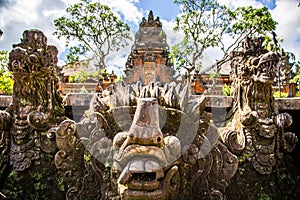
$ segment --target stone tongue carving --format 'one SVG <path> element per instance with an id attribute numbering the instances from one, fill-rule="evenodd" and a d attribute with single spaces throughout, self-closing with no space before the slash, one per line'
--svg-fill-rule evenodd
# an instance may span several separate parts
<path id="1" fill-rule="evenodd" d="M 298 140 L 294 133 L 284 132 L 284 128 L 291 125 L 292 121 L 292 117 L 287 113 L 279 114 L 276 108 L 275 101 L 272 92 L 272 84 L 276 75 L 276 66 L 279 60 L 279 56 L 273 52 L 269 52 L 263 49 L 262 44 L 265 38 L 247 38 L 245 42 L 243 51 L 239 52 L 233 52 L 231 65 L 232 69 L 232 77 L 233 83 L 231 88 L 234 99 L 234 104 L 232 109 L 229 114 L 229 122 L 222 132 L 222 137 L 224 141 L 233 152 L 240 155 L 241 161 L 247 160 L 251 163 L 255 170 L 262 174 L 270 174 L 273 168 L 282 157 L 282 151 L 292 152 L 295 147 Z"/>
<path id="2" fill-rule="evenodd" d="M 158 83 L 151 83 L 145 87 L 139 82 L 133 85 L 125 85 L 121 83 L 107 90 L 111 91 L 95 95 L 90 109 L 79 124 L 69 120 L 61 123 L 57 130 L 57 145 L 60 151 L 55 155 L 55 162 L 58 169 L 66 174 L 65 179 L 69 186 L 67 194 L 67 199 L 170 199 L 225 199 L 225 190 L 229 181 L 236 172 L 238 163 L 237 158 L 218 140 L 219 136 L 217 130 L 212 123 L 210 114 L 205 112 L 205 96 L 192 97 L 189 87 L 180 84 L 170 83 L 163 86 Z M 84 144 L 86 151 L 81 149 Z"/>
<path id="3" fill-rule="evenodd" d="M 0 169 L 4 169 L 2 161 L 8 162 L 8 157 L 14 170 L 19 171 L 23 171 L 31 166 L 33 161 L 38 161 L 46 153 L 55 153 L 56 149 L 55 140 L 53 132 L 48 130 L 63 120 L 64 113 L 64 109 L 62 104 L 62 100 L 58 92 L 58 79 L 56 75 L 57 71 L 57 55 L 58 51 L 55 46 L 46 45 L 47 40 L 41 31 L 35 30 L 32 30 L 23 32 L 23 38 L 20 44 L 13 45 L 14 49 L 10 52 L 9 59 L 9 69 L 13 72 L 14 82 L 13 95 L 12 102 L 5 112 L 0 111 L 0 128 L 1 138 L 0 142 L 1 158 Z"/>

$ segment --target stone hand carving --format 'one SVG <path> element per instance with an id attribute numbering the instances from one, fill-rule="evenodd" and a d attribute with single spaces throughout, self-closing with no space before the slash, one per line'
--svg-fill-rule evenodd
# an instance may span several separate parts
<path id="1" fill-rule="evenodd" d="M 284 132 L 284 128 L 289 127 L 292 123 L 293 122 L 292 117 L 290 114 L 286 113 L 280 113 L 282 114 L 278 114 L 276 119 L 278 127 L 282 134 L 281 139 L 281 146 L 283 150 L 284 151 L 288 152 L 292 152 L 295 148 L 298 142 L 298 139 L 295 133 L 289 132 Z"/>

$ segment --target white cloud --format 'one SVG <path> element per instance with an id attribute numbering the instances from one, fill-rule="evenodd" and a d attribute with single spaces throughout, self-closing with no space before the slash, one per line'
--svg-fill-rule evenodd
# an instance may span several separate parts
<path id="1" fill-rule="evenodd" d="M 135 5 L 135 3 L 140 2 L 137 0 L 100 0 L 100 2 L 109 6 L 113 11 L 119 15 L 121 14 L 124 18 L 124 20 L 128 23 L 132 22 L 133 23 L 136 25 L 140 22 L 143 16 L 143 14 L 142 10 L 137 8 Z"/>
<path id="2" fill-rule="evenodd" d="M 67 6 L 78 3 L 82 0 L 60 0 L 63 1 Z"/>
<path id="3" fill-rule="evenodd" d="M 174 26 L 175 28 L 175 21 L 168 21 L 164 19 L 160 19 L 160 20 L 162 24 L 163 29 L 167 36 L 167 42 L 170 48 L 170 50 L 172 46 L 180 42 L 184 37 L 184 35 L 183 34 L 179 32 L 175 32 L 173 29 Z"/>
<path id="4" fill-rule="evenodd" d="M 65 9 L 65 4 L 58 0 L 47 1 L 43 0 L 30 0 L 30 2 L 24 3 L 24 1 L 8 1 L 10 3 L 0 8 L 0 29 L 4 32 L 3 37 L 0 42 L 1 49 L 10 51 L 12 48 L 12 44 L 16 44 L 20 42 L 20 38 L 22 38 L 22 34 L 24 30 L 33 29 L 39 29 L 44 33 L 48 40 L 48 44 L 54 45 L 60 50 L 58 51 L 63 51 L 64 47 L 64 40 L 59 40 L 51 34 L 55 31 L 53 24 L 54 19 L 62 15 Z"/>
<path id="5" fill-rule="evenodd" d="M 273 10 L 269 10 L 274 20 L 279 23 L 275 31 L 279 37 L 283 37 L 283 48 L 287 51 L 293 52 L 296 56 L 296 59 L 300 61 L 300 8 L 297 6 L 299 2 L 298 0 L 276 0 L 276 6 Z M 232 9 L 239 7 L 246 6 L 252 6 L 255 8 L 260 8 L 264 6 L 261 2 L 254 0 L 219 0 L 220 3 L 228 6 Z M 226 43 L 226 38 L 225 41 Z"/>
<path id="6" fill-rule="evenodd" d="M 247 6 L 251 6 L 250 5 L 254 7 L 254 8 L 258 8 L 263 6 L 263 4 L 262 3 L 255 0 L 218 0 L 220 4 L 228 6 L 232 9 L 239 7 Z"/>
<path id="7" fill-rule="evenodd" d="M 12 44 L 20 43 L 20 39 L 24 30 L 33 29 L 38 29 L 44 32 L 45 35 L 48 39 L 48 44 L 57 46 L 61 55 L 65 50 L 65 40 L 61 38 L 59 41 L 52 33 L 56 30 L 53 24 L 53 20 L 65 14 L 65 9 L 67 5 L 77 3 L 81 0 L 33 0 L 27 1 L 15 0 L 13 1 L 5 1 L 5 5 L 1 4 L 0 11 L 0 28 L 4 33 L 0 41 L 0 49 L 8 50 L 9 52 L 12 48 Z M 277 0 L 275 9 L 270 11 L 275 20 L 279 22 L 276 32 L 278 36 L 282 36 L 284 40 L 283 45 L 286 51 L 290 51 L 296 54 L 298 61 L 300 58 L 300 19 L 300 9 L 297 5 L 299 0 Z M 137 30 L 139 24 L 143 17 L 147 17 L 148 11 L 142 8 L 136 6 L 139 2 L 139 0 L 97 0 L 111 7 L 116 14 L 131 26 L 134 35 Z M 177 43 L 183 38 L 182 34 L 173 31 L 174 21 L 170 21 L 160 18 L 163 25 L 163 28 L 167 35 L 167 41 L 170 47 Z M 124 67 L 127 56 L 130 52 L 132 43 L 129 46 L 119 52 L 111 54 L 108 59 L 108 66 L 122 66 Z M 222 4 L 230 5 L 232 9 L 241 6 L 247 6 L 251 5 L 256 8 L 264 6 L 261 3 L 255 0 L 218 0 Z M 218 52 L 214 49 L 209 49 L 207 52 L 207 63 L 210 63 L 220 56 Z"/>
<path id="8" fill-rule="evenodd" d="M 279 23 L 276 32 L 278 36 L 283 38 L 283 48 L 287 51 L 293 52 L 296 56 L 298 61 L 300 58 L 300 8 L 296 6 L 298 5 L 299 1 L 294 0 L 291 1 L 277 1 L 277 5 L 275 9 L 271 11 L 271 13 L 274 19 Z"/>

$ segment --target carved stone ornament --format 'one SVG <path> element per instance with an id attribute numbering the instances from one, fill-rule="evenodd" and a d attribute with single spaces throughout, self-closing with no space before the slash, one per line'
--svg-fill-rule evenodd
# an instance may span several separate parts
<path id="1" fill-rule="evenodd" d="M 65 173 L 70 186 L 67 195 L 67 199 L 156 199 L 196 199 L 200 197 L 204 199 L 225 199 L 224 193 L 228 183 L 235 173 L 238 165 L 237 157 L 231 153 L 219 140 L 218 132 L 211 120 L 211 115 L 205 112 L 205 96 L 192 97 L 189 87 L 179 84 L 171 83 L 163 86 L 153 82 L 143 88 L 140 83 L 133 85 L 126 86 L 122 83 L 110 88 L 111 92 L 106 92 L 95 94 L 92 106 L 80 123 L 65 121 L 60 124 L 56 133 L 56 139 L 59 150 L 55 157 L 55 161 L 57 168 Z M 99 188 L 96 190 L 87 190 L 87 188 Z M 86 150 L 82 150 L 82 146 L 86 146 Z"/>
<path id="2" fill-rule="evenodd" d="M 293 133 L 284 131 L 284 128 L 290 126 L 292 122 L 292 117 L 287 113 L 278 113 L 272 91 L 272 84 L 276 75 L 277 65 L 279 61 L 279 57 L 276 53 L 267 51 L 263 49 L 262 44 L 265 38 L 247 38 L 244 43 L 243 51 L 239 52 L 233 52 L 231 60 L 232 74 L 231 74 L 233 82 L 231 90 L 234 100 L 233 106 L 228 116 L 228 124 L 222 131 L 221 137 L 231 151 L 240 156 L 241 162 L 247 161 L 251 163 L 255 170 L 261 174 L 271 174 L 274 166 L 278 164 L 279 160 L 283 158 L 283 153 L 293 151 L 298 141 L 297 136 Z"/>
<path id="3" fill-rule="evenodd" d="M 0 111 L 0 192 L 7 195 L 8 199 L 69 199 L 151 200 L 228 199 L 262 198 L 261 194 L 253 195 L 252 188 L 262 190 L 263 184 L 270 180 L 274 181 L 273 170 L 276 166 L 278 176 L 282 176 L 277 185 L 270 182 L 267 192 L 274 191 L 276 197 L 283 191 L 281 185 L 291 185 L 288 181 L 297 179 L 286 178 L 292 176 L 288 168 L 281 164 L 286 152 L 292 152 L 299 140 L 294 133 L 284 131 L 292 122 L 292 117 L 286 113 L 279 114 L 272 93 L 272 85 L 276 72 L 276 65 L 279 60 L 277 54 L 265 51 L 262 47 L 263 38 L 249 38 L 245 41 L 243 51 L 232 53 L 231 63 L 233 84 L 231 90 L 234 100 L 232 109 L 229 113 L 226 127 L 219 130 L 214 126 L 211 113 L 205 112 L 206 96 L 192 95 L 190 87 L 183 84 L 152 82 L 145 86 L 140 82 L 127 86 L 123 82 L 113 85 L 94 95 L 89 108 L 79 123 L 65 118 L 61 97 L 58 90 L 57 65 L 57 48 L 46 44 L 47 39 L 40 30 L 24 31 L 22 43 L 14 45 L 9 57 L 9 68 L 13 72 L 14 84 L 12 103 L 5 111 Z M 246 182 L 239 173 L 249 171 Z M 291 192 L 288 197 L 299 197 L 299 194 Z M 298 191 L 297 185 L 293 183 L 293 191 Z M 154 23 L 153 18 L 149 13 L 149 22 Z"/>
<path id="4" fill-rule="evenodd" d="M 13 73 L 14 84 L 12 102 L 10 106 L 4 111 L 0 111 L 0 174 L 0 178 L 9 160 L 9 162 L 13 169 L 17 171 L 23 171 L 29 168 L 33 162 L 38 161 L 46 154 L 52 154 L 56 153 L 55 135 L 48 130 L 63 120 L 64 113 L 64 109 L 62 104 L 62 100 L 58 92 L 57 63 L 57 55 L 58 51 L 55 46 L 47 45 L 47 39 L 41 31 L 35 30 L 24 31 L 20 44 L 13 45 L 13 49 L 9 55 L 9 68 Z"/>

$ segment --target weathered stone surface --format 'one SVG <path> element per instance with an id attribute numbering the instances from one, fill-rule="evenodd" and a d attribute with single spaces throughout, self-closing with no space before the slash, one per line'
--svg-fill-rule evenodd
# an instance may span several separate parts
<path id="1" fill-rule="evenodd" d="M 82 169 L 77 172 L 68 167 L 59 169 L 65 172 L 71 171 L 72 180 L 79 180 L 83 184 L 77 185 L 71 181 L 70 187 L 67 193 L 67 198 L 77 198 L 84 197 L 88 193 L 103 199 L 189 199 L 197 198 L 210 199 L 214 196 L 217 200 L 225 198 L 224 193 L 227 185 L 236 172 L 238 162 L 236 157 L 218 140 L 219 136 L 217 130 L 212 123 L 210 114 L 205 112 L 205 96 L 191 96 L 190 90 L 187 86 L 173 83 L 162 86 L 152 83 L 143 87 L 139 83 L 127 86 L 121 83 L 111 88 L 112 93 L 104 94 L 96 94 L 90 111 L 82 121 L 69 126 L 76 127 L 73 136 L 79 136 L 73 141 L 81 141 L 84 137 L 87 150 L 85 154 L 84 165 L 81 163 Z M 55 162 L 67 166 L 68 160 L 77 160 L 79 155 L 75 148 L 65 149 L 65 145 L 59 147 L 60 151 L 64 152 L 65 159 L 57 154 Z M 96 182 L 83 181 L 85 176 L 98 177 L 101 184 L 96 186 Z M 64 133 L 69 139 L 61 140 L 61 144 L 71 141 L 71 134 Z M 97 191 L 87 192 L 86 187 L 98 187 Z"/>
<path id="2" fill-rule="evenodd" d="M 96 94 L 70 94 L 64 99 L 65 107 L 90 107 L 78 123 L 65 118 L 63 103 L 58 90 L 56 72 L 56 47 L 46 45 L 46 37 L 38 30 L 24 31 L 24 37 L 21 43 L 16 45 L 10 55 L 10 65 L 16 81 L 11 103 L 6 110 L 0 112 L 0 190 L 10 199 L 24 198 L 55 199 L 217 199 L 256 199 L 282 196 L 288 199 L 297 199 L 300 195 L 298 185 L 300 176 L 292 170 L 292 163 L 285 153 L 293 151 L 298 139 L 294 133 L 283 130 L 292 124 L 292 117 L 286 113 L 279 114 L 278 109 L 283 109 L 282 105 L 292 108 L 290 99 L 278 99 L 278 102 L 286 102 L 276 106 L 272 93 L 271 84 L 275 74 L 276 54 L 267 52 L 261 48 L 261 39 L 250 39 L 245 42 L 245 51 L 233 53 L 232 62 L 234 83 L 232 89 L 234 98 L 192 95 L 189 87 L 175 83 L 165 84 L 150 82 L 146 87 L 140 82 L 128 86 L 122 82 Z M 219 110 L 230 108 L 232 103 L 232 109 L 229 113 L 228 124 L 220 133 L 213 123 L 214 115 L 205 111 L 208 107 Z"/>
<path id="3" fill-rule="evenodd" d="M 64 106 L 71 106 L 75 108 L 78 106 L 88 107 L 94 94 L 90 93 L 68 93 L 64 98 L 63 100 Z M 216 107 L 225 108 L 231 108 L 233 103 L 233 98 L 230 96 L 206 96 L 206 107 L 209 108 L 218 108 Z M 299 110 L 300 108 L 300 98 L 296 97 L 292 98 L 276 98 L 275 101 L 277 105 L 278 110 L 286 111 L 291 110 Z M 0 95 L 0 108 L 7 108 L 11 102 L 12 98 L 12 96 L 6 95 Z"/>
<path id="4" fill-rule="evenodd" d="M 278 110 L 299 110 L 300 108 L 300 98 L 298 97 L 296 98 L 277 98 L 276 101 L 277 106 Z"/>
<path id="5" fill-rule="evenodd" d="M 221 137 L 231 151 L 238 155 L 239 159 L 239 169 L 244 170 L 234 178 L 240 182 L 233 184 L 230 189 L 230 193 L 235 193 L 240 198 L 259 198 L 260 193 L 249 191 L 254 191 L 261 187 L 263 182 L 278 182 L 279 189 L 285 184 L 289 184 L 294 193 L 298 190 L 290 183 L 281 183 L 280 176 L 281 173 L 290 175 L 294 173 L 288 169 L 287 156 L 286 152 L 292 152 L 296 146 L 298 139 L 295 133 L 285 132 L 284 129 L 290 126 L 292 122 L 292 117 L 287 113 L 279 113 L 272 91 L 272 86 L 276 73 L 277 65 L 279 58 L 276 53 L 266 51 L 262 45 L 264 38 L 249 38 L 244 42 L 244 50 L 240 52 L 233 52 L 231 60 L 232 71 L 231 78 L 234 80 L 231 89 L 233 97 L 233 105 L 228 115 L 228 121 L 227 126 L 221 129 Z M 243 188 L 244 194 L 232 191 L 238 183 Z M 257 180 L 257 184 L 253 186 L 253 189 L 247 188 L 247 182 L 255 182 L 252 180 Z M 268 185 L 265 190 L 261 189 L 263 193 L 270 189 L 276 189 L 275 185 L 273 188 Z M 278 191 L 271 196 L 274 197 L 281 191 Z M 273 179 L 269 175 L 274 175 Z M 295 179 L 292 181 L 299 181 Z M 281 192 L 287 194 L 289 193 Z"/>
<path id="6" fill-rule="evenodd" d="M 55 189 L 55 181 L 50 181 L 45 184 L 47 181 L 46 177 L 54 173 L 55 167 L 52 158 L 57 150 L 54 133 L 48 130 L 60 123 L 64 118 L 64 109 L 61 96 L 58 92 L 57 61 L 57 55 L 58 51 L 55 46 L 47 45 L 47 39 L 41 31 L 37 30 L 24 31 L 20 44 L 13 45 L 13 49 L 9 55 L 9 69 L 13 72 L 14 82 L 13 94 L 10 104 L 5 111 L 0 111 L 0 177 L 3 188 L 3 190 L 9 193 L 8 198 L 19 198 L 19 192 L 15 189 L 28 193 L 23 196 L 26 200 L 33 192 L 37 198 L 43 198 L 51 194 L 46 192 L 52 183 Z M 58 188 L 57 191 L 53 192 L 53 196 L 60 195 Z M 13 174 L 14 178 L 9 178 Z M 28 188 L 27 192 L 25 188 Z"/>

